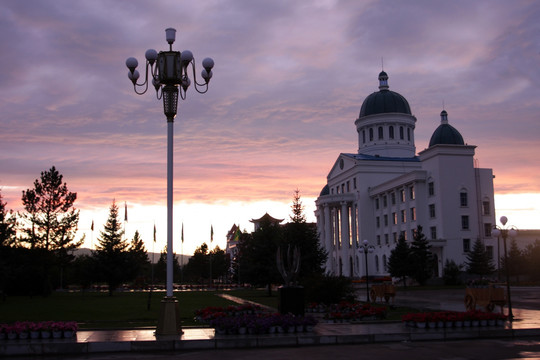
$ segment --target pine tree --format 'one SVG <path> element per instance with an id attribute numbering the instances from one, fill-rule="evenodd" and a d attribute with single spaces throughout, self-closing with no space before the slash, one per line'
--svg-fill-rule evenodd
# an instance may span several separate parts
<path id="1" fill-rule="evenodd" d="M 431 246 L 422 231 L 422 227 L 418 225 L 413 235 L 413 240 L 410 247 L 411 258 L 411 275 L 420 285 L 424 285 L 428 279 L 432 276 L 433 268 L 433 256 L 430 250 Z"/>
<path id="2" fill-rule="evenodd" d="M 401 278 L 404 286 L 406 286 L 406 277 L 411 275 L 412 272 L 411 261 L 410 262 L 411 251 L 409 246 L 403 235 L 400 235 L 397 243 L 395 248 L 391 252 L 390 256 L 388 260 L 388 270 L 391 276 Z"/>
<path id="3" fill-rule="evenodd" d="M 103 231 L 100 232 L 95 254 L 101 278 L 109 285 L 109 295 L 112 296 L 115 289 L 124 281 L 128 279 L 130 275 L 128 269 L 129 258 L 127 250 L 129 245 L 123 238 L 124 231 L 121 228 L 121 223 L 118 217 L 118 207 L 114 200 L 109 210 L 109 216 Z"/>
<path id="4" fill-rule="evenodd" d="M 82 241 L 75 241 L 75 236 L 77 229 L 79 217 L 79 212 L 73 206 L 78 194 L 69 191 L 65 182 L 63 184 L 63 177 L 53 165 L 50 170 L 41 172 L 41 178 L 34 181 L 34 189 L 28 189 L 22 192 L 22 201 L 26 212 L 23 214 L 23 218 L 29 227 L 24 229 L 25 236 L 22 241 L 29 243 L 30 248 L 40 247 L 46 250 L 70 250 L 82 246 Z"/>
<path id="5" fill-rule="evenodd" d="M 304 223 L 306 222 L 306 218 L 304 214 L 304 207 L 301 201 L 300 197 L 300 193 L 298 189 L 297 188 L 294 192 L 293 197 L 293 203 L 291 207 L 292 211 L 292 215 L 290 215 L 290 218 L 293 223 Z"/>
<path id="6" fill-rule="evenodd" d="M 525 269 L 525 260 L 524 253 L 518 248 L 517 242 L 515 238 L 513 238 L 510 244 L 510 248 L 508 251 L 508 261 L 505 260 L 504 253 L 501 259 L 501 265 L 502 271 L 506 272 L 506 267 L 508 264 L 509 275 L 516 277 L 516 280 L 519 284 L 519 275 L 523 274 Z"/>
<path id="7" fill-rule="evenodd" d="M 2 200 L 1 188 L 0 190 L 0 248 L 6 246 L 11 246 L 15 243 L 16 239 L 16 232 L 17 220 L 12 210 L 7 211 L 6 207 L 7 203 Z"/>
<path id="8" fill-rule="evenodd" d="M 130 244 L 128 249 L 129 257 L 129 262 L 133 276 L 137 280 L 144 280 L 143 276 L 147 271 L 150 265 L 147 251 L 145 247 L 144 242 L 139 233 L 137 229 Z"/>
<path id="9" fill-rule="evenodd" d="M 472 251 L 467 254 L 467 272 L 471 274 L 482 275 L 490 275 L 496 270 L 491 259 L 490 259 L 485 247 L 479 238 L 477 238 L 473 246 Z"/>

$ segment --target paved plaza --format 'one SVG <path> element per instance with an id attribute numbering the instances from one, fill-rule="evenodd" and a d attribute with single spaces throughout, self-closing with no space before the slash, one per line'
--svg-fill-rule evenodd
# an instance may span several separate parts
<path id="1" fill-rule="evenodd" d="M 512 288 L 515 321 L 504 326 L 488 327 L 419 329 L 407 327 L 402 322 L 379 322 L 356 324 L 343 323 L 339 324 L 319 323 L 313 333 L 291 334 L 240 335 L 216 335 L 211 328 L 184 328 L 184 335 L 176 337 L 156 338 L 153 329 L 121 330 L 79 331 L 74 339 L 17 340 L 0 342 L 0 356 L 30 356 L 41 355 L 66 356 L 82 356 L 94 359 L 105 358 L 120 358 L 126 353 L 132 357 L 136 354 L 159 358 L 159 354 L 192 354 L 220 349 L 220 359 L 241 358 L 221 356 L 233 349 L 247 355 L 250 349 L 257 349 L 272 353 L 280 353 L 276 348 L 286 348 L 290 351 L 309 351 L 314 348 L 319 349 L 315 353 L 320 354 L 330 351 L 320 345 L 343 345 L 345 350 L 357 345 L 384 346 L 390 352 L 402 346 L 423 347 L 417 343 L 428 341 L 436 343 L 454 341 L 461 342 L 474 340 L 474 344 L 485 344 L 489 340 L 501 345 L 508 339 L 524 339 L 530 347 L 535 348 L 536 340 L 540 340 L 540 288 Z M 415 290 L 399 292 L 395 301 L 396 305 L 409 305 L 423 309 L 464 311 L 464 290 L 433 291 Z M 313 359 L 324 358 L 309 355 Z"/>

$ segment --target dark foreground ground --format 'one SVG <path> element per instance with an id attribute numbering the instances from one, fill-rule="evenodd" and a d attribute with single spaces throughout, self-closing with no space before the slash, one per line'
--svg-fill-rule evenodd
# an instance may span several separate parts
<path id="1" fill-rule="evenodd" d="M 162 353 L 118 353 L 71 357 L 33 357 L 24 359 L 57 359 L 68 360 L 72 359 L 105 360 L 122 360 L 126 359 L 147 360 L 200 360 L 207 359 L 230 360 L 272 360 L 295 359 L 318 360 L 329 359 L 333 360 L 350 359 L 391 360 L 465 360 L 534 359 L 540 359 L 540 339 L 535 340 L 528 339 L 498 340 L 475 340 L 436 342 L 432 341 L 424 342 L 387 343 L 355 345 L 322 346 L 314 347 L 247 349 L 213 350 L 186 352 Z"/>

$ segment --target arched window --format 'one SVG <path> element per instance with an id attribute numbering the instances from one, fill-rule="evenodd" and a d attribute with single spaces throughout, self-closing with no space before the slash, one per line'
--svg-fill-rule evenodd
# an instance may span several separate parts
<path id="1" fill-rule="evenodd" d="M 373 133 L 373 128 L 370 128 L 369 131 L 369 140 L 372 141 L 373 141 L 374 134 Z"/>
<path id="2" fill-rule="evenodd" d="M 381 140 L 383 139 L 383 127 L 379 126 L 381 127 L 378 127 L 378 139 Z"/>
<path id="3" fill-rule="evenodd" d="M 362 130 L 362 140 L 364 144 L 366 141 L 366 135 L 365 130 Z"/>
<path id="4" fill-rule="evenodd" d="M 395 127 L 391 126 L 389 128 L 389 137 L 390 139 L 394 139 L 394 128 Z"/>
<path id="5" fill-rule="evenodd" d="M 403 140 L 404 138 L 404 130 L 403 126 L 400 126 L 399 131 L 400 135 L 400 139 Z"/>
<path id="6" fill-rule="evenodd" d="M 408 141 L 411 141 L 411 137 L 410 128 L 407 128 L 407 135 Z"/>

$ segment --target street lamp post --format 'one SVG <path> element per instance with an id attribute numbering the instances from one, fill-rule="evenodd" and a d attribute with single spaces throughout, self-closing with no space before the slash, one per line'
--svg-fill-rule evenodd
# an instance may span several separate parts
<path id="1" fill-rule="evenodd" d="M 368 253 L 373 253 L 374 249 L 374 246 L 370 245 L 368 240 L 365 239 L 359 247 L 359 251 L 364 253 L 365 264 L 366 280 L 366 300 L 369 304 L 370 300 L 369 295 L 369 282 L 368 263 L 368 256 L 367 258 Z"/>
<path id="2" fill-rule="evenodd" d="M 500 235 L 503 239 L 504 251 L 505 261 L 506 283 L 507 290 L 508 310 L 508 317 L 509 321 L 513 321 L 513 317 L 511 297 L 510 282 L 509 266 L 507 250 L 507 237 L 514 238 L 517 236 L 517 230 L 515 226 L 504 227 L 508 220 L 506 216 L 501 216 L 500 220 L 502 227 L 495 225 L 493 230 L 491 234 L 499 238 Z"/>
<path id="3" fill-rule="evenodd" d="M 166 297 L 163 299 L 155 335 L 178 335 L 182 333 L 178 308 L 178 302 L 173 295 L 173 133 L 173 125 L 177 112 L 178 96 L 185 101 L 187 91 L 191 83 L 189 72 L 193 73 L 194 89 L 200 93 L 206 93 L 208 89 L 208 84 L 212 76 L 212 69 L 215 62 L 210 58 L 205 58 L 202 63 L 203 68 L 201 76 L 205 83 L 197 83 L 193 53 L 187 49 L 181 52 L 172 50 L 172 45 L 175 41 L 176 30 L 169 27 L 166 31 L 166 40 L 169 45 L 169 51 L 157 51 L 151 48 L 145 52 L 146 64 L 145 76 L 143 83 L 137 83 L 140 75 L 136 69 L 139 62 L 133 57 L 126 59 L 126 65 L 129 69 L 128 78 L 132 81 L 136 94 L 143 95 L 148 89 L 150 82 L 155 89 L 158 100 L 163 98 L 164 113 L 167 120 L 167 255 L 166 278 Z"/>

